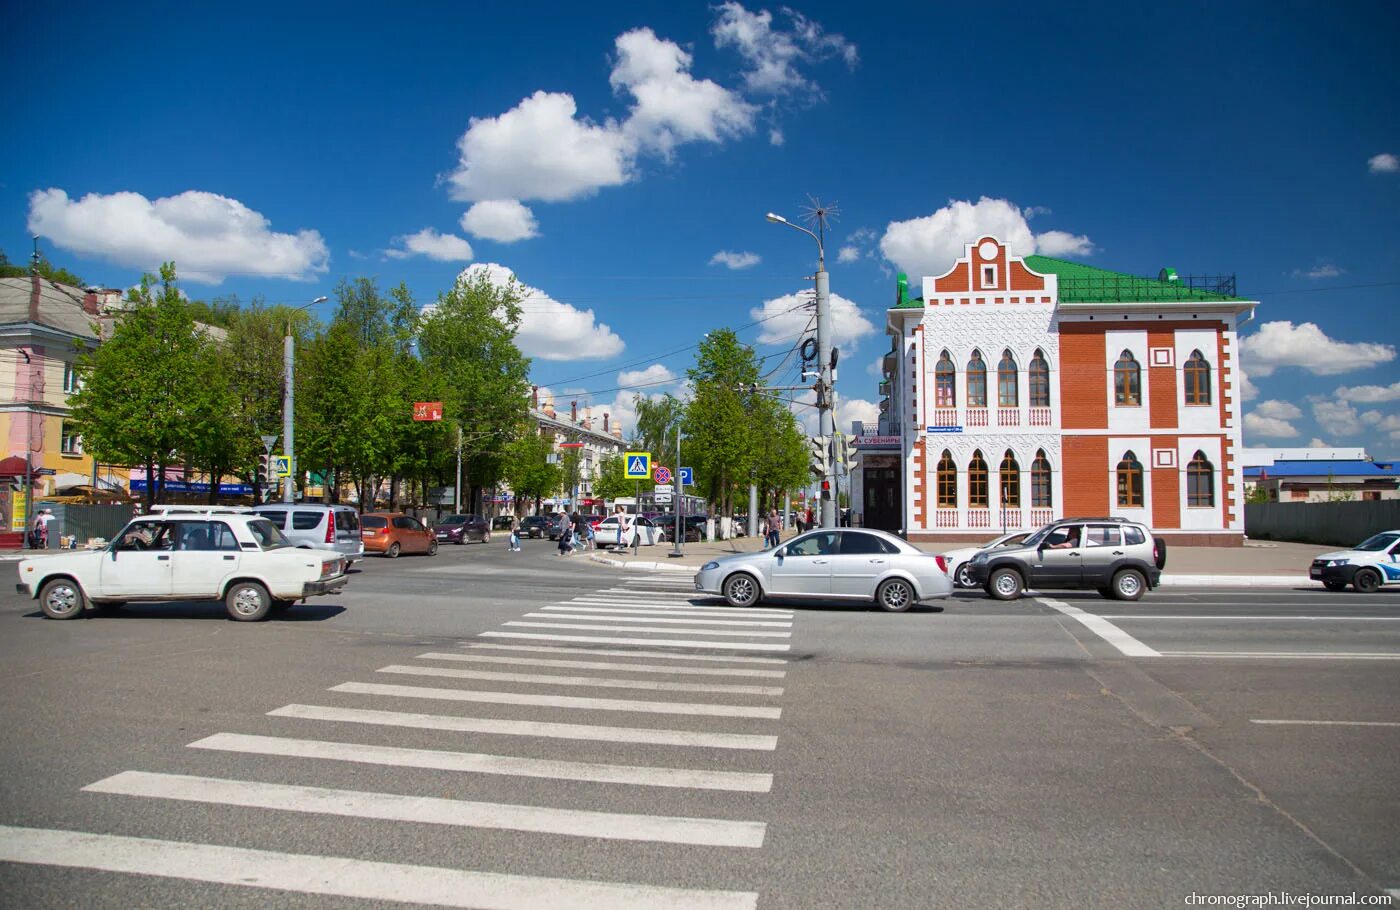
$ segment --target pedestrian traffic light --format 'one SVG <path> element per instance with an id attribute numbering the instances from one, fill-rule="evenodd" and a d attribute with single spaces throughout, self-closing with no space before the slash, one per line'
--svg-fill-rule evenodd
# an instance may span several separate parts
<path id="1" fill-rule="evenodd" d="M 829 437 L 818 436 L 816 437 L 809 437 L 808 441 L 810 453 L 810 470 L 815 476 L 824 477 L 829 473 Z"/>
<path id="2" fill-rule="evenodd" d="M 820 496 L 822 500 L 831 500 L 831 485 L 829 481 L 825 479 L 821 481 L 820 488 Z"/>

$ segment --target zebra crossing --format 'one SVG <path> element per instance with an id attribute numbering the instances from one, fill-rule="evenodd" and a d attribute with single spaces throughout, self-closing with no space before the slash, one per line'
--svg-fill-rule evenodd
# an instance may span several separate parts
<path id="1" fill-rule="evenodd" d="M 218 826 L 221 811 L 254 810 L 288 818 L 317 816 L 433 826 L 469 838 L 494 830 L 542 837 L 561 836 L 611 845 L 610 868 L 627 868 L 628 851 L 659 844 L 744 851 L 762 849 L 768 830 L 762 818 L 713 817 L 713 806 L 760 806 L 771 789 L 781 707 L 794 613 L 783 609 L 734 610 L 695 599 L 688 578 L 640 577 L 539 608 L 445 650 L 430 650 L 329 687 L 327 703 L 290 703 L 267 712 L 279 729 L 216 732 L 186 744 L 192 755 L 223 756 L 217 767 L 245 769 L 237 777 L 127 769 L 81 788 L 83 793 L 160 803 Z M 520 875 L 508 869 L 466 869 L 78 831 L 0 826 L 0 862 L 57 866 L 337 897 L 456 907 L 651 907 L 733 910 L 757 907 L 759 893 L 722 880 L 714 888 L 673 886 L 639 853 L 635 877 L 614 882 L 573 875 Z M 392 770 L 410 784 L 415 772 L 460 775 L 464 794 L 470 781 L 506 781 L 518 802 L 450 798 L 439 785 L 423 792 L 378 792 L 343 786 L 353 768 Z M 258 770 L 272 758 L 290 761 L 341 787 L 258 780 Z M 558 805 L 560 784 L 606 786 L 598 806 Z M 396 732 L 455 737 L 450 748 L 393 743 Z M 647 812 L 649 795 L 670 793 L 662 807 L 684 807 L 684 813 Z M 645 750 L 646 762 L 616 763 L 617 749 Z M 458 852 L 475 855 L 466 839 Z"/>

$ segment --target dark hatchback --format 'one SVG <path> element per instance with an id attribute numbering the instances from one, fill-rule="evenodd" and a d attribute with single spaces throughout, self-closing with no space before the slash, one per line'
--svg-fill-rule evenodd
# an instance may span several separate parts
<path id="1" fill-rule="evenodd" d="M 533 515 L 521 520 L 519 531 L 520 537 L 542 539 L 549 534 L 548 520 L 545 516 Z"/>
<path id="2" fill-rule="evenodd" d="M 486 519 L 479 515 L 468 514 L 448 515 L 434 526 L 434 536 L 439 542 L 461 544 L 469 540 L 490 542 L 490 526 Z"/>

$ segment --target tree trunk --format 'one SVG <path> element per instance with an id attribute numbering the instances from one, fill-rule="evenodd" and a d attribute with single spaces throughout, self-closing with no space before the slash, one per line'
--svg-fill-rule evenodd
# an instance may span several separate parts
<path id="1" fill-rule="evenodd" d="M 157 464 L 159 498 L 163 501 L 166 494 L 165 488 L 166 470 L 166 464 L 162 461 Z"/>
<path id="2" fill-rule="evenodd" d="M 145 463 L 146 473 L 146 489 L 144 498 L 145 502 L 145 513 L 149 514 L 153 511 L 155 487 L 156 480 L 154 462 L 148 458 Z"/>
<path id="3" fill-rule="evenodd" d="M 214 466 L 209 473 L 210 479 L 210 487 L 208 499 L 208 504 L 212 506 L 217 504 L 218 489 L 222 475 L 222 470 L 219 466 Z"/>

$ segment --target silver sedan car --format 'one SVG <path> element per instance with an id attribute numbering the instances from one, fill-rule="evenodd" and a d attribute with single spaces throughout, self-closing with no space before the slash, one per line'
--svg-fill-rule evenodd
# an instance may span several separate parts
<path id="1" fill-rule="evenodd" d="M 753 553 L 727 556 L 706 563 L 695 576 L 695 589 L 700 592 L 721 595 L 734 607 L 752 606 L 766 597 L 815 599 L 825 601 L 872 601 L 888 612 L 904 612 L 920 601 L 949 596 L 953 586 L 941 557 L 924 552 L 897 537 L 881 531 L 865 529 L 812 530 L 780 546 Z"/>

